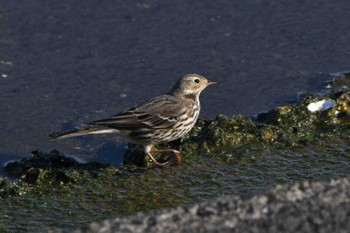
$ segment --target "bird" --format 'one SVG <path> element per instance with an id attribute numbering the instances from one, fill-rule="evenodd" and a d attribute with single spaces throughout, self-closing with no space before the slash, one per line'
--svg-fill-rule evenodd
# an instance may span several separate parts
<path id="1" fill-rule="evenodd" d="M 209 81 L 207 78 L 197 74 L 186 74 L 178 80 L 169 92 L 155 97 L 147 101 L 119 113 L 109 118 L 94 121 L 82 128 L 78 128 L 64 132 L 53 133 L 49 135 L 52 140 L 61 139 L 91 134 L 116 133 L 129 141 L 142 147 L 144 153 L 148 156 L 155 166 L 164 166 L 169 165 L 169 162 L 159 162 L 154 158 L 153 153 L 174 153 L 177 165 L 181 160 L 181 156 L 179 151 L 173 149 L 161 150 L 154 149 L 154 145 L 175 140 L 183 137 L 193 128 L 198 118 L 201 109 L 199 97 L 201 93 L 206 87 L 217 83 Z"/>

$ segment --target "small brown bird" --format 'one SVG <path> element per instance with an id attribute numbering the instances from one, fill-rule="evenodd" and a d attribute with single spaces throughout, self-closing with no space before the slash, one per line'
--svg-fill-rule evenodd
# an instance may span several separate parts
<path id="1" fill-rule="evenodd" d="M 177 163 L 180 161 L 180 152 L 172 149 L 168 150 L 160 150 L 152 149 L 153 145 L 178 139 L 182 137 L 192 129 L 198 118 L 200 111 L 200 105 L 199 96 L 202 90 L 208 86 L 217 83 L 208 81 L 206 78 L 196 74 L 187 74 L 178 80 L 169 93 L 161 95 L 109 118 L 92 122 L 87 127 L 80 129 L 76 129 L 61 133 L 54 133 L 49 136 L 53 139 L 60 139 L 90 134 L 112 133 L 116 133 L 124 137 L 135 144 L 142 145 L 145 152 L 153 162 L 155 166 L 163 166 L 168 164 L 168 162 L 161 163 L 154 158 L 151 153 L 160 152 L 170 152 L 174 153 Z"/>

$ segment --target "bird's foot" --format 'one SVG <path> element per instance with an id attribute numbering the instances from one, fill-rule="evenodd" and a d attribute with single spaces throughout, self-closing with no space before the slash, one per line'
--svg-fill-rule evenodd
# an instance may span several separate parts
<path id="1" fill-rule="evenodd" d="M 148 153 L 147 154 L 152 161 L 154 165 L 159 167 L 171 165 L 173 164 L 178 165 L 181 161 L 181 155 L 179 151 L 172 149 L 169 149 L 165 150 L 152 150 Z M 159 162 L 153 157 L 151 153 L 167 153 L 165 152 L 170 152 L 174 154 L 175 159 L 174 163 L 169 162 L 171 161 L 163 162 Z"/>

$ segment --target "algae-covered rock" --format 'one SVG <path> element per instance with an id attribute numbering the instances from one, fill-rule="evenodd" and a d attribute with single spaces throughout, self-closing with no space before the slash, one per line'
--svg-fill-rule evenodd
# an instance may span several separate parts
<path id="1" fill-rule="evenodd" d="M 109 167 L 110 165 L 97 162 L 91 162 L 85 163 L 54 150 L 49 153 L 34 151 L 32 152 L 32 156 L 18 161 L 9 162 L 4 168 L 10 175 L 18 178 L 22 184 L 40 185 L 51 184 L 62 184 L 75 183 L 82 171 L 87 171 L 91 174 L 94 174 L 94 171 L 104 168 Z M 4 192 L 4 196 L 9 196 L 9 192 L 12 192 L 14 196 L 16 194 L 15 190 L 11 191 L 7 188 Z"/>
<path id="2" fill-rule="evenodd" d="M 332 75 L 334 79 L 328 82 L 327 83 L 327 88 L 329 88 L 331 92 L 335 93 L 341 91 L 345 91 L 350 89 L 350 73 L 348 72 L 344 73 L 339 73 Z"/>
<path id="3" fill-rule="evenodd" d="M 12 196 L 17 196 L 19 193 L 19 189 L 14 182 L 9 181 L 5 179 L 2 177 L 0 177 L 0 198 L 2 198 Z"/>
<path id="4" fill-rule="evenodd" d="M 350 93 L 348 92 L 343 92 L 339 97 L 336 102 L 336 106 L 331 113 L 332 118 L 334 123 L 337 124 L 345 124 L 349 125 L 350 123 Z"/>
<path id="5" fill-rule="evenodd" d="M 211 121 L 207 121 L 205 125 L 197 136 L 197 141 L 199 144 L 198 150 L 203 153 L 219 153 L 223 151 L 231 150 L 238 147 L 251 142 L 255 140 L 254 134 L 256 133 L 256 126 L 249 117 L 241 116 L 237 116 L 230 118 L 226 116 L 218 115 L 215 120 Z"/>
<path id="6" fill-rule="evenodd" d="M 334 79 L 331 81 L 327 83 L 330 90 L 330 92 L 329 96 L 335 100 L 336 100 L 336 106 L 330 113 L 331 118 L 332 116 L 333 122 L 333 123 L 338 124 L 349 124 L 350 122 L 350 95 L 349 91 L 350 87 L 350 73 L 345 73 L 341 74 L 338 74 L 334 75 Z"/>
<path id="7" fill-rule="evenodd" d="M 33 168 L 38 169 L 67 169 L 72 168 L 89 170 L 93 170 L 103 168 L 109 166 L 98 162 L 87 162 L 89 163 L 82 162 L 72 157 L 70 157 L 56 150 L 54 150 L 48 153 L 37 151 L 33 151 L 31 157 L 25 158 L 20 160 L 7 163 L 3 170 L 7 171 L 11 175 L 17 177 L 21 176 L 27 171 L 31 169 L 34 174 Z"/>
<path id="8" fill-rule="evenodd" d="M 20 180 L 21 180 L 27 183 L 32 184 L 40 185 L 48 183 L 49 184 L 63 184 L 74 183 L 76 182 L 73 176 L 69 174 L 69 173 L 65 171 L 60 169 L 40 168 L 31 168 L 27 170 L 20 176 Z"/>

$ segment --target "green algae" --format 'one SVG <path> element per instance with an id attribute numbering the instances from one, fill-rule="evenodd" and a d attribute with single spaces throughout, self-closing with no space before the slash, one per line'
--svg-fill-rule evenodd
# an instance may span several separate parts
<path id="1" fill-rule="evenodd" d="M 1 178 L 0 183 L 1 210 L 0 223 L 5 230 L 22 232 L 27 231 L 42 232 L 53 228 L 72 229 L 92 221 L 98 221 L 108 218 L 125 216 L 138 211 L 147 211 L 162 208 L 170 208 L 233 193 L 248 193 L 264 190 L 276 184 L 306 179 L 345 175 L 349 174 L 350 154 L 350 120 L 350 91 L 345 89 L 336 88 L 325 95 L 307 93 L 301 96 L 298 102 L 277 107 L 265 113 L 258 114 L 254 119 L 244 116 L 229 117 L 220 115 L 214 121 L 200 120 L 194 129 L 180 142 L 161 145 L 162 148 L 176 148 L 183 153 L 183 161 L 180 165 L 154 169 L 137 150 L 130 149 L 123 167 L 117 168 L 107 164 L 91 163 L 82 163 L 56 151 L 50 153 L 34 152 L 31 158 L 8 164 L 6 170 L 18 179 L 11 181 Z M 308 104 L 326 98 L 331 99 L 335 102 L 335 106 L 327 110 L 313 113 L 307 109 Z M 343 74 L 341 78 L 348 80 L 349 74 Z"/>
<path id="2" fill-rule="evenodd" d="M 0 233 L 10 233 L 10 232 L 6 230 L 1 226 L 0 227 Z"/>

